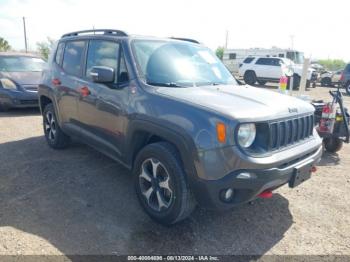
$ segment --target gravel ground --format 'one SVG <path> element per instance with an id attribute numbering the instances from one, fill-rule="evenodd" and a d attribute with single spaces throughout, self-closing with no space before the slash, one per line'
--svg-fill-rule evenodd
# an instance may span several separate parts
<path id="1" fill-rule="evenodd" d="M 272 199 L 262 199 L 225 213 L 197 209 L 189 219 L 168 229 L 155 223 L 141 210 L 134 193 L 129 172 L 119 165 L 103 155 L 81 144 L 74 144 L 68 149 L 61 151 L 54 151 L 47 146 L 43 136 L 40 113 L 36 110 L 13 110 L 0 115 L 0 254 L 130 254 L 270 254 L 350 254 L 350 146 L 346 144 L 339 154 L 324 154 L 317 173 L 308 181 L 293 190 L 285 186 L 277 190 Z M 306 92 L 310 96 L 329 100 L 328 89 L 319 87 Z M 350 109 L 350 97 L 345 97 L 346 104 Z"/>

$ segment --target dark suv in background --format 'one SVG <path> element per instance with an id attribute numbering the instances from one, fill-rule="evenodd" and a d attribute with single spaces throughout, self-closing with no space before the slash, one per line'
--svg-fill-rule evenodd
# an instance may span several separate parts
<path id="1" fill-rule="evenodd" d="M 187 217 L 198 203 L 202 206 L 223 209 L 231 208 L 259 197 L 270 197 L 273 190 L 285 184 L 294 187 L 309 178 L 322 152 L 321 141 L 314 128 L 314 110 L 311 105 L 298 99 L 245 85 L 239 85 L 218 58 L 207 48 L 189 39 L 163 39 L 152 37 L 130 36 L 120 30 L 95 30 L 75 32 L 63 35 L 49 58 L 49 68 L 43 72 L 42 82 L 39 87 L 40 108 L 42 112 L 45 137 L 50 147 L 57 149 L 67 147 L 71 137 L 88 144 L 132 170 L 137 196 L 144 210 L 154 219 L 165 224 L 173 224 Z"/>
<path id="2" fill-rule="evenodd" d="M 38 107 L 38 94 L 37 96 L 38 85 L 41 78 L 41 73 L 45 65 L 45 60 L 34 54 L 10 52 L 0 52 L 0 110 L 6 110 L 10 108 Z"/>
<path id="3" fill-rule="evenodd" d="M 348 63 L 345 68 L 341 76 L 340 81 L 341 83 L 344 87 L 348 95 L 350 95 L 350 63 Z"/>

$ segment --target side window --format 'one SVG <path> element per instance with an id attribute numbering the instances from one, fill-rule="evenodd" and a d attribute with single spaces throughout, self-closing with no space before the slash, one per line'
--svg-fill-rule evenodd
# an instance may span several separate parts
<path id="1" fill-rule="evenodd" d="M 350 73 L 350 64 L 348 64 L 345 69 L 345 72 Z"/>
<path id="2" fill-rule="evenodd" d="M 128 73 L 124 56 L 123 52 L 121 52 L 120 62 L 118 78 L 117 79 L 118 84 L 119 83 L 124 83 L 128 81 L 129 81 L 129 77 Z"/>
<path id="3" fill-rule="evenodd" d="M 283 54 L 279 54 L 278 57 L 284 58 L 286 56 Z"/>
<path id="4" fill-rule="evenodd" d="M 231 60 L 235 60 L 236 58 L 236 53 L 230 53 L 229 56 L 230 61 Z"/>
<path id="5" fill-rule="evenodd" d="M 244 59 L 243 63 L 249 64 L 250 63 L 254 60 L 254 57 L 248 57 Z"/>
<path id="6" fill-rule="evenodd" d="M 261 65 L 271 65 L 270 60 L 272 59 L 266 58 L 259 58 L 256 63 L 256 64 Z"/>
<path id="7" fill-rule="evenodd" d="M 81 74 L 82 63 L 82 59 L 84 52 L 85 42 L 83 41 L 72 41 L 66 43 L 63 60 L 63 64 L 62 66 L 64 70 L 65 71 L 69 74 L 73 75 L 78 76 Z"/>
<path id="8" fill-rule="evenodd" d="M 281 60 L 279 59 L 271 59 L 271 61 L 270 61 L 272 66 L 280 66 L 281 64 Z"/>
<path id="9" fill-rule="evenodd" d="M 55 63 L 59 65 L 61 64 L 63 56 L 64 46 L 65 45 L 64 42 L 60 42 L 62 43 L 59 43 L 57 49 L 55 59 Z"/>
<path id="10" fill-rule="evenodd" d="M 93 66 L 104 66 L 108 67 L 113 68 L 115 73 L 118 72 L 118 62 L 119 48 L 119 44 L 115 42 L 102 40 L 90 40 L 87 57 L 87 62 L 85 75 L 90 78 L 90 72 Z"/>

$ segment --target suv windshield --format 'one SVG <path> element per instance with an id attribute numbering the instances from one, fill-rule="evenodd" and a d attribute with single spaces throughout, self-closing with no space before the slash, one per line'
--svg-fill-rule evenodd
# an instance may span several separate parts
<path id="1" fill-rule="evenodd" d="M 183 87 L 207 85 L 232 84 L 238 84 L 233 77 L 217 57 L 207 48 L 197 45 L 185 42 L 165 41 L 143 40 L 135 40 L 132 45 L 135 58 L 142 75 L 144 76 L 148 84 L 175 87 L 179 86 Z"/>
<path id="2" fill-rule="evenodd" d="M 0 56 L 0 71 L 7 72 L 31 72 L 42 71 L 45 65 L 45 61 L 40 58 L 33 57 L 19 56 Z"/>

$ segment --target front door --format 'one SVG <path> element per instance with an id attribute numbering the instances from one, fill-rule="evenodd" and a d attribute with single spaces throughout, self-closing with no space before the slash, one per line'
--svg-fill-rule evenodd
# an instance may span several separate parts
<path id="1" fill-rule="evenodd" d="M 121 159 L 122 143 L 124 139 L 125 118 L 128 101 L 128 80 L 124 83 L 120 83 L 120 76 L 123 65 L 119 66 L 121 54 L 120 43 L 106 40 L 90 40 L 87 55 L 85 73 L 85 78 L 80 83 L 80 89 L 84 90 L 78 102 L 79 117 L 83 135 L 87 137 L 90 142 L 101 150 L 110 155 Z M 113 83 L 97 83 L 93 82 L 90 73 L 92 66 L 106 66 L 114 69 L 115 73 L 115 79 Z"/>

